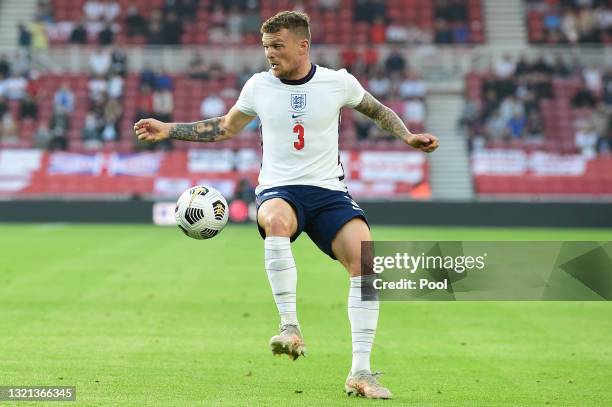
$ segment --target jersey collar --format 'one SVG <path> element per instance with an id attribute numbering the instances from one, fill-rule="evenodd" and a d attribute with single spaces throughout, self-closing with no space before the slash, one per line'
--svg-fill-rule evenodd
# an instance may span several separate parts
<path id="1" fill-rule="evenodd" d="M 304 77 L 300 79 L 295 80 L 281 79 L 280 80 L 283 84 L 292 85 L 301 85 L 306 83 L 310 81 L 313 77 L 316 71 L 316 65 L 311 63 L 311 67 L 309 73 Z"/>

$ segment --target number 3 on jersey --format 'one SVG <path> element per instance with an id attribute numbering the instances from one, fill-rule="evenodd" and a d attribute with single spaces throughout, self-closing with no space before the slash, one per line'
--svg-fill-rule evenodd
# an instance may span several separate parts
<path id="1" fill-rule="evenodd" d="M 300 150 L 304 148 L 305 141 L 304 140 L 304 127 L 300 124 L 296 124 L 293 128 L 293 132 L 298 134 L 298 141 L 294 141 L 294 146 L 296 150 Z"/>

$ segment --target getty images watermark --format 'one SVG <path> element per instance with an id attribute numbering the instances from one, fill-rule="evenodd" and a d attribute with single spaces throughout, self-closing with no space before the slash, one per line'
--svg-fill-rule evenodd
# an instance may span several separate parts
<path id="1" fill-rule="evenodd" d="M 380 274 L 387 270 L 402 270 L 407 273 L 414 274 L 421 269 L 425 269 L 436 270 L 440 269 L 451 270 L 457 273 L 462 273 L 473 270 L 484 270 L 487 253 L 477 256 L 453 256 L 425 255 L 425 253 L 415 256 L 405 252 L 403 253 L 397 253 L 393 256 L 374 256 L 372 260 L 372 271 L 376 274 Z M 398 281 L 386 281 L 382 278 L 375 278 L 372 282 L 374 289 L 406 289 L 410 290 L 421 289 L 448 289 L 448 279 L 444 278 L 440 281 L 432 280 L 428 278 L 419 278 L 418 281 L 407 278 L 402 278 Z"/>
<path id="2" fill-rule="evenodd" d="M 599 301 L 612 299 L 612 242 L 562 242 L 540 241 L 519 242 L 515 241 L 489 242 L 471 241 L 455 242 L 362 242 L 362 295 L 364 300 L 377 298 L 381 300 L 439 300 L 446 301 L 469 300 L 544 300 Z"/>

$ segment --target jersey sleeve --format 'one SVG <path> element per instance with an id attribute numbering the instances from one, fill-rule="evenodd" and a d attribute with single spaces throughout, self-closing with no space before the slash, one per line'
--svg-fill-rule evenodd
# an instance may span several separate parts
<path id="1" fill-rule="evenodd" d="M 246 115 L 253 116 L 257 116 L 254 93 L 255 75 L 246 82 L 242 89 L 238 99 L 235 104 L 236 108 Z"/>
<path id="2" fill-rule="evenodd" d="M 353 107 L 357 106 L 362 100 L 365 94 L 365 90 L 359 82 L 354 76 L 343 69 L 342 69 L 345 85 L 345 97 L 344 106 L 349 105 L 347 106 Z"/>

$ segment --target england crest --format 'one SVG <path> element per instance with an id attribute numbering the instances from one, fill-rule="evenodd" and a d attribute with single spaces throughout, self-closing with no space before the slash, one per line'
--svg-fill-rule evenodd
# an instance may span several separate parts
<path id="1" fill-rule="evenodd" d="M 306 94 L 291 94 L 291 108 L 295 111 L 302 111 L 305 109 L 306 105 Z"/>

